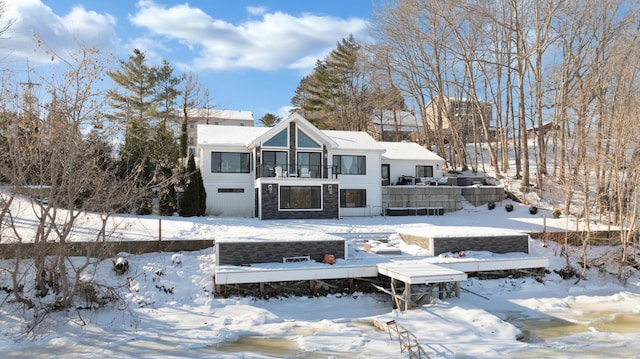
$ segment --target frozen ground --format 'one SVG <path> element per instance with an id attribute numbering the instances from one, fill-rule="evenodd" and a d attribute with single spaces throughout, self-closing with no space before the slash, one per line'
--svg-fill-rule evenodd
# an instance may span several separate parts
<path id="1" fill-rule="evenodd" d="M 27 328 L 32 319 L 29 311 L 10 301 L 6 292 L 0 292 L 0 351 L 4 358 L 56 358 L 60 356 L 94 358 L 273 358 L 404 358 L 409 357 L 388 334 L 373 327 L 374 318 L 383 323 L 394 320 L 412 331 L 431 358 L 561 358 L 640 357 L 640 278 L 635 270 L 628 272 L 626 282 L 618 281 L 614 266 L 589 269 L 586 281 L 563 280 L 551 270 L 563 268 L 567 262 L 554 242 L 547 246 L 532 239 L 530 246 L 533 255 L 550 257 L 550 273 L 540 282 L 532 278 L 508 278 L 489 280 L 470 279 L 462 284 L 462 298 L 448 299 L 407 312 L 393 311 L 389 297 L 382 294 L 335 295 L 317 298 L 299 297 L 263 300 L 242 297 L 214 298 L 212 276 L 215 263 L 212 249 L 180 253 L 154 253 L 129 257 L 130 271 L 125 277 L 114 274 L 111 260 L 99 262 L 90 274 L 96 282 L 111 288 L 120 299 L 101 309 L 49 313 L 32 332 Z M 191 218 L 162 218 L 162 239 L 245 238 L 285 236 L 294 237 L 321 237 L 327 233 L 394 232 L 399 229 L 473 232 L 510 229 L 520 231 L 575 229 L 577 224 L 566 218 L 554 219 L 545 211 L 530 216 L 526 207 L 517 205 L 513 213 L 504 211 L 502 203 L 493 212 L 483 207 L 471 212 L 461 211 L 437 217 L 384 217 L 305 221 L 260 221 L 255 219 Z M 113 238 L 150 240 L 157 237 L 158 217 L 124 217 L 113 220 L 119 228 Z M 85 218 L 74 239 L 94 234 L 95 218 Z M 595 256 L 615 255 L 616 247 L 598 247 L 590 251 Z M 395 241 L 403 252 L 421 254 L 420 249 Z M 2 268 L 8 268 L 10 262 L 2 261 Z M 30 230 L 27 219 L 22 230 Z M 5 270 L 0 279 L 8 280 Z"/>

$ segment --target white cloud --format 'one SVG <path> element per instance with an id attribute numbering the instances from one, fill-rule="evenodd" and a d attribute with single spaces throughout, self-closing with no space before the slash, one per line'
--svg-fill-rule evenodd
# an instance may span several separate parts
<path id="1" fill-rule="evenodd" d="M 81 6 L 73 7 L 68 14 L 61 16 L 54 13 L 51 8 L 45 5 L 39 0 L 11 0 L 6 2 L 7 7 L 6 18 L 15 21 L 5 35 L 6 39 L 0 41 L 0 50 L 8 53 L 12 61 L 49 62 L 52 56 L 44 54 L 44 49 L 47 49 L 54 52 L 60 56 L 65 56 L 69 53 L 75 52 L 81 46 L 94 46 L 103 50 L 113 48 L 118 40 L 115 30 L 116 19 L 108 14 L 100 14 L 94 11 L 89 11 Z M 44 48 L 38 51 L 34 36 L 37 36 L 42 42 Z"/>
<path id="2" fill-rule="evenodd" d="M 267 8 L 263 6 L 247 6 L 247 11 L 250 15 L 257 16 L 263 15 L 267 10 Z"/>
<path id="3" fill-rule="evenodd" d="M 352 34 L 357 38 L 366 31 L 366 20 L 356 18 L 344 19 L 335 17 L 304 14 L 298 17 L 282 12 L 265 12 L 260 19 L 253 19 L 237 24 L 213 18 L 200 9 L 184 4 L 167 7 L 148 0 L 138 2 L 138 12 L 129 18 L 133 24 L 147 29 L 153 35 L 177 41 L 199 52 L 192 62 L 196 68 L 207 68 L 216 70 L 241 69 L 275 70 L 285 68 L 301 69 L 306 66 L 309 71 L 315 64 L 315 60 L 321 58 L 334 47 L 339 40 Z"/>

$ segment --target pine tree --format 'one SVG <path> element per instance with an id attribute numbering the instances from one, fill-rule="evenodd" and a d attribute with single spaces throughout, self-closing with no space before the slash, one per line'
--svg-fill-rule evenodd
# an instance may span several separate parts
<path id="1" fill-rule="evenodd" d="M 119 88 L 108 91 L 109 105 L 115 110 L 112 115 L 114 119 L 124 123 L 125 127 L 124 143 L 120 150 L 120 172 L 123 177 L 133 171 L 143 171 L 142 181 L 151 179 L 153 173 L 153 169 L 147 157 L 147 150 L 150 137 L 150 123 L 156 115 L 156 103 L 155 99 L 156 83 L 156 72 L 154 68 L 147 65 L 147 61 L 143 52 L 135 48 L 133 55 L 129 56 L 128 60 L 119 60 L 120 68 L 116 70 L 107 72 L 111 79 L 117 84 Z"/>
<path id="2" fill-rule="evenodd" d="M 330 129 L 364 131 L 368 128 L 372 111 L 372 102 L 365 73 L 360 62 L 360 55 L 361 45 L 351 36 L 338 43 L 336 48 L 322 61 L 317 62 L 312 74 L 302 79 L 292 100 L 292 104 L 304 116 L 320 128 Z"/>
<path id="3" fill-rule="evenodd" d="M 189 177 L 184 193 L 180 215 L 184 217 L 199 216 L 204 216 L 206 212 L 206 192 L 204 186 L 200 169 L 196 168 L 193 154 L 189 158 L 187 168 L 187 173 Z"/>
<path id="4" fill-rule="evenodd" d="M 269 113 L 267 113 L 257 121 L 266 127 L 272 127 L 274 126 L 282 120 L 282 117 Z"/>

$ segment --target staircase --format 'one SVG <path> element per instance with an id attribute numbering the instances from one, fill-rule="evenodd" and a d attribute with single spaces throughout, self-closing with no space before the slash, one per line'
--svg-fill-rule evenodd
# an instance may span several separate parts
<path id="1" fill-rule="evenodd" d="M 428 355 L 418 342 L 414 334 L 394 320 L 393 320 L 386 323 L 387 328 L 391 339 L 393 340 L 394 334 L 398 339 L 400 346 L 401 353 L 407 350 L 410 359 L 417 358 L 424 358 L 428 359 L 430 357 Z"/>
<path id="2" fill-rule="evenodd" d="M 466 199 L 467 198 L 462 197 L 461 202 L 462 206 L 462 210 L 463 210 L 470 213 L 474 213 L 479 212 L 479 209 Z"/>

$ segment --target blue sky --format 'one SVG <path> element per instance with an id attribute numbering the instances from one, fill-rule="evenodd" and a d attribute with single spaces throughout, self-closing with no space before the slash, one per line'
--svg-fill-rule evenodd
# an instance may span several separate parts
<path id="1" fill-rule="evenodd" d="M 378 0 L 296 0 L 258 0 L 254 1 L 192 0 L 188 2 L 165 0 L 112 1 L 84 0 L 4 0 L 7 7 L 6 17 L 16 21 L 0 43 L 1 67 L 24 68 L 26 64 L 38 70 L 46 71 L 46 67 L 51 65 L 50 57 L 34 50 L 33 35 L 38 35 L 51 49 L 60 54 L 71 52 L 81 44 L 95 46 L 119 59 L 127 59 L 135 47 L 143 50 L 152 64 L 158 64 L 163 59 L 169 60 L 178 73 L 191 71 L 198 76 L 201 87 L 209 89 L 214 108 L 252 111 L 256 120 L 268 112 L 286 116 L 294 92 L 302 77 L 310 73 L 317 60 L 323 58 L 335 47 L 337 42 L 351 34 L 361 41 L 366 41 L 369 17 Z"/>

